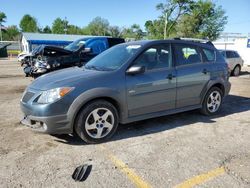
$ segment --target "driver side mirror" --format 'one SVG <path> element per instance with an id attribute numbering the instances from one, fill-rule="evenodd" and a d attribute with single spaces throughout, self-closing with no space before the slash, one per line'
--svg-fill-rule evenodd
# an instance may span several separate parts
<path id="1" fill-rule="evenodd" d="M 93 50 L 90 48 L 83 48 L 81 52 L 82 53 L 89 53 Z"/>
<path id="2" fill-rule="evenodd" d="M 141 66 L 135 65 L 133 66 L 132 66 L 128 69 L 127 69 L 126 73 L 129 75 L 133 75 L 140 74 L 145 72 L 145 66 Z"/>

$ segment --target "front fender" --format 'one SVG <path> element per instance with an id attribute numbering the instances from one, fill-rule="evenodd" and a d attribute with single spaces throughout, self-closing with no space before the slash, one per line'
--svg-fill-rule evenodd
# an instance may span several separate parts
<path id="1" fill-rule="evenodd" d="M 95 99 L 102 98 L 109 98 L 115 101 L 119 107 L 119 117 L 124 117 L 124 113 L 126 108 L 125 103 L 121 101 L 125 101 L 125 97 L 123 93 L 122 95 L 122 92 L 111 88 L 96 88 L 84 92 L 75 99 L 71 105 L 68 111 L 68 117 L 70 117 L 72 124 L 72 128 L 74 125 L 74 121 L 78 113 L 83 106 L 90 101 Z"/>

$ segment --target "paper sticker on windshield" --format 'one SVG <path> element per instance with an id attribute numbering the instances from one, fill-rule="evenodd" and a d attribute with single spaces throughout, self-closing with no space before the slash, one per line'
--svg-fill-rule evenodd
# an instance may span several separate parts
<path id="1" fill-rule="evenodd" d="M 137 49 L 141 47 L 141 45 L 130 45 L 125 48 L 129 49 Z"/>

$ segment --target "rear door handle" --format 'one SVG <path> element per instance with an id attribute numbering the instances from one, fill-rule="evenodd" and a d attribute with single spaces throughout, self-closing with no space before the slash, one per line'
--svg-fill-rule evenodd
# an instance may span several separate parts
<path id="1" fill-rule="evenodd" d="M 171 80 L 176 77 L 172 74 L 168 74 L 167 79 Z"/>
<path id="2" fill-rule="evenodd" d="M 202 73 L 205 74 L 207 74 L 209 71 L 207 69 L 203 69 Z"/>

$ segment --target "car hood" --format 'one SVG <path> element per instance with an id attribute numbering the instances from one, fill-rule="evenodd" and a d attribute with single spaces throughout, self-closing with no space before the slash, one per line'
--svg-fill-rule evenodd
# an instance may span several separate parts
<path id="1" fill-rule="evenodd" d="M 37 78 L 30 84 L 29 88 L 35 89 L 38 90 L 47 90 L 60 87 L 73 87 L 84 81 L 84 82 L 94 77 L 97 77 L 106 73 L 103 71 L 88 70 L 81 67 L 82 68 L 77 67 L 73 67 L 73 68 L 62 69 L 62 70 L 52 72 Z M 79 80 L 83 80 L 81 81 L 79 83 Z"/>
<path id="2" fill-rule="evenodd" d="M 54 46 L 44 45 L 42 45 L 38 47 L 32 51 L 32 55 L 35 56 L 41 55 L 48 56 L 55 56 L 68 55 L 73 53 L 72 51 L 68 50 L 65 49 L 60 47 Z"/>

